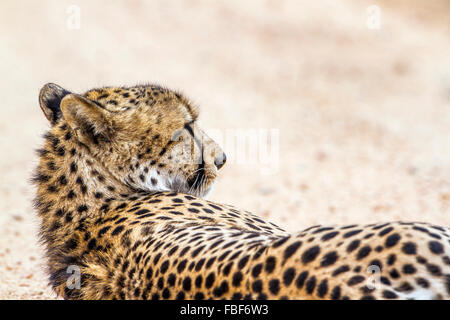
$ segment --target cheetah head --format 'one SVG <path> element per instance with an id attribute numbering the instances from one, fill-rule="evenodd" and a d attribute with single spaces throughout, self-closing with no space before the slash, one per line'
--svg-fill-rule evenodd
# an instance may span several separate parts
<path id="1" fill-rule="evenodd" d="M 197 126 L 198 111 L 188 100 L 179 93 L 154 85 L 142 85 L 131 87 L 108 87 L 90 90 L 82 94 L 73 93 L 54 84 L 47 84 L 41 90 L 39 99 L 41 108 L 53 127 L 64 122 L 69 126 L 81 148 L 118 180 L 129 187 L 139 191 L 173 191 L 186 193 L 201 197 L 209 194 L 218 172 L 225 162 L 226 158 L 220 147 Z"/>

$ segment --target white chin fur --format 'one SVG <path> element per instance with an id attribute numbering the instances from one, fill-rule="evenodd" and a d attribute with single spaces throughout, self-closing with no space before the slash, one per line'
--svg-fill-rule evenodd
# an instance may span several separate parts
<path id="1" fill-rule="evenodd" d="M 206 189 L 196 189 L 192 190 L 188 185 L 186 180 L 179 176 L 170 176 L 162 172 L 159 175 L 155 169 L 150 169 L 146 175 L 145 184 L 145 188 L 152 191 L 171 191 L 189 194 L 194 196 L 203 198 L 207 197 L 210 193 L 215 183 L 215 181 Z"/>
<path id="2" fill-rule="evenodd" d="M 203 196 L 200 197 L 204 198 L 207 198 L 210 194 L 215 184 L 215 181 L 213 181 L 209 187 L 210 188 L 207 188 L 204 192 Z"/>

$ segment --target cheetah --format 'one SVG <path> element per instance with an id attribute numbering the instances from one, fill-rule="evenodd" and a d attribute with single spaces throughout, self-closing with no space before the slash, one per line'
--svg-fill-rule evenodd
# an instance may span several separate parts
<path id="1" fill-rule="evenodd" d="M 129 87 L 106 87 L 89 90 L 83 94 L 73 93 L 55 84 L 48 83 L 40 90 L 39 104 L 51 127 L 44 137 L 44 144 L 38 151 L 40 160 L 32 179 L 36 187 L 35 206 L 40 223 L 40 239 L 45 250 L 49 283 L 58 296 L 68 299 L 450 299 L 450 229 L 425 223 L 397 222 L 362 225 L 330 226 L 314 226 L 295 233 L 289 233 L 251 213 L 204 199 L 211 189 L 226 158 L 220 147 L 197 126 L 198 109 L 180 93 L 155 85 L 141 85 Z M 79 270 L 79 286 L 70 285 L 75 267 Z"/>

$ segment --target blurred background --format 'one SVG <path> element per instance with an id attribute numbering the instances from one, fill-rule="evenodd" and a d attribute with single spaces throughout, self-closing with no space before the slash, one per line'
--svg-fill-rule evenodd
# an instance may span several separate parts
<path id="1" fill-rule="evenodd" d="M 332 0 L 310 1 L 293 0 L 227 1 L 188 0 L 184 1 L 64 1 L 23 1 L 1 0 L 0 8 L 0 299 L 46 299 L 54 297 L 46 284 L 41 249 L 37 243 L 37 220 L 31 206 L 33 191 L 27 180 L 38 159 L 34 153 L 48 124 L 38 105 L 38 91 L 46 82 L 54 82 L 74 92 L 82 92 L 95 86 L 122 85 L 155 82 L 185 93 L 201 110 L 201 122 L 206 131 L 267 130 L 278 131 L 277 168 L 271 175 L 261 173 L 261 162 L 245 163 L 230 160 L 223 169 L 210 199 L 247 209 L 291 231 L 299 230 L 314 224 L 341 224 L 396 220 L 425 221 L 450 227 L 450 2 L 446 0 L 363 1 L 359 0 L 340 2 Z"/>

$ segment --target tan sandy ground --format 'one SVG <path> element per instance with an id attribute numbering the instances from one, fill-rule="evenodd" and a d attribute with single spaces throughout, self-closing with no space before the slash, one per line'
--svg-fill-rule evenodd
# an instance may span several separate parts
<path id="1" fill-rule="evenodd" d="M 31 207 L 32 189 L 27 181 L 36 162 L 34 151 L 47 124 L 38 106 L 37 97 L 39 88 L 50 80 L 78 93 L 94 86 L 157 82 L 183 91 L 201 106 L 203 127 L 231 134 L 237 129 L 275 129 L 279 131 L 278 170 L 272 175 L 261 175 L 262 161 L 244 164 L 238 160 L 229 139 L 224 141 L 229 160 L 211 198 L 248 209 L 293 231 L 315 224 L 331 224 L 362 223 L 389 220 L 419 220 L 450 226 L 450 34 L 448 18 L 449 1 L 377 1 L 381 11 L 381 30 L 370 30 L 366 25 L 368 1 L 170 1 L 39 1 L 2 1 L 0 5 L 0 153 L 0 299 L 46 299 L 54 297 L 47 285 L 43 270 L 42 250 L 37 243 L 37 221 Z M 70 30 L 66 28 L 67 6 L 77 4 L 81 10 L 81 30 Z"/>

